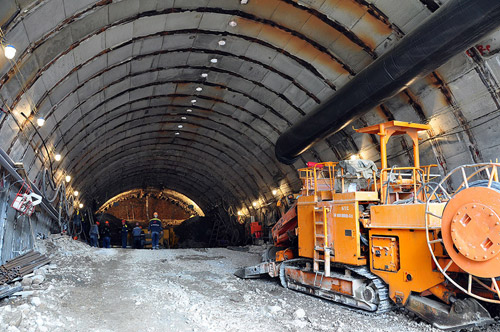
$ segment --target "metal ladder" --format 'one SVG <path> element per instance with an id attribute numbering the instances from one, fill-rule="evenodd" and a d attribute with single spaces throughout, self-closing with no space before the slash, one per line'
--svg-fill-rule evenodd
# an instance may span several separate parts
<path id="1" fill-rule="evenodd" d="M 330 277 L 330 249 L 328 246 L 328 239 L 327 216 L 327 212 L 329 212 L 329 208 L 325 207 L 314 207 L 314 247 L 313 270 L 315 272 L 321 272 L 319 268 L 320 263 L 324 263 L 324 276 Z M 322 253 L 323 255 L 323 259 L 319 258 Z"/>

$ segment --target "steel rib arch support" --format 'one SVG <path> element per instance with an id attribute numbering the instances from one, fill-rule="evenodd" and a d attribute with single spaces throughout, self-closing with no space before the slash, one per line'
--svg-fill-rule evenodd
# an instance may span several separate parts
<path id="1" fill-rule="evenodd" d="M 159 160 L 167 162 L 177 162 L 177 159 L 182 159 L 195 165 L 199 165 L 203 170 L 208 171 L 207 177 L 215 177 L 221 179 L 230 187 L 235 196 L 242 197 L 246 195 L 251 196 L 255 190 L 245 185 L 245 177 L 241 179 L 236 178 L 234 174 L 228 175 L 228 173 L 234 173 L 229 170 L 222 165 L 211 165 L 214 163 L 200 163 L 200 159 L 193 159 L 197 156 L 191 156 L 188 150 L 183 150 L 188 154 L 184 156 L 173 155 L 164 156 L 160 153 L 167 152 L 162 149 L 151 149 L 146 151 L 138 152 L 142 147 L 137 147 L 111 155 L 106 160 L 106 165 L 95 171 L 89 169 L 89 174 L 83 174 L 76 179 L 84 179 L 76 181 L 75 183 L 78 188 L 79 184 L 84 182 L 87 177 L 100 178 L 101 175 L 108 173 L 117 168 L 116 162 L 117 163 L 122 164 L 122 163 L 138 165 L 142 165 L 144 161 L 149 161 L 151 153 L 155 155 L 153 160 Z M 178 149 L 177 152 L 183 151 Z M 239 181 L 243 182 L 241 185 Z M 166 150 L 170 152 L 172 150 Z M 136 158 L 142 158 L 139 160 Z"/>

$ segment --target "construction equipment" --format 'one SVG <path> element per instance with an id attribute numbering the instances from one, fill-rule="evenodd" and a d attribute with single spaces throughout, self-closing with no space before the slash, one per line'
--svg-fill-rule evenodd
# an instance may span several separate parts
<path id="1" fill-rule="evenodd" d="M 266 274 L 279 278 L 284 287 L 310 294 L 370 313 L 384 313 L 396 306 L 403 307 L 440 329 L 451 330 L 487 325 L 494 322 L 482 303 L 488 302 L 499 308 L 500 299 L 500 187 L 497 163 L 470 165 L 459 167 L 439 181 L 439 175 L 432 175 L 430 170 L 438 165 L 421 166 L 419 159 L 418 132 L 430 129 L 428 125 L 392 121 L 356 130 L 357 132 L 380 136 L 381 168 L 377 169 L 373 162 L 366 160 L 353 160 L 337 162 L 309 163 L 307 168 L 299 169 L 303 187 L 296 203 L 276 224 L 272 230 L 274 245 L 265 255 L 261 264 L 239 270 L 234 274 L 243 278 L 257 278 Z M 408 167 L 389 167 L 387 161 L 387 143 L 392 136 L 407 134 L 412 141 L 414 166 Z M 459 183 L 455 191 L 449 190 L 449 183 Z"/>

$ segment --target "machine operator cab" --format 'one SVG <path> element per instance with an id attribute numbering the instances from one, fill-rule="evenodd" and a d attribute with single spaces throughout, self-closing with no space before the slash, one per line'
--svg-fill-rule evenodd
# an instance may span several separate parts
<path id="1" fill-rule="evenodd" d="M 301 194 L 306 196 L 315 195 L 318 202 L 333 198 L 334 193 L 343 193 L 357 191 L 370 191 L 379 193 L 379 204 L 398 204 L 410 202 L 417 203 L 425 202 L 428 196 L 427 191 L 434 189 L 428 185 L 432 179 L 440 176 L 431 174 L 431 169 L 437 165 L 420 166 L 418 132 L 430 129 L 429 125 L 411 123 L 399 121 L 392 121 L 355 130 L 357 132 L 380 136 L 381 169 L 377 168 L 374 162 L 370 160 L 346 160 L 338 162 L 307 163 L 307 167 L 299 170 L 300 177 L 303 183 Z M 390 137 L 407 134 L 413 142 L 413 155 L 414 165 L 407 167 L 389 167 L 387 160 L 387 145 Z"/>

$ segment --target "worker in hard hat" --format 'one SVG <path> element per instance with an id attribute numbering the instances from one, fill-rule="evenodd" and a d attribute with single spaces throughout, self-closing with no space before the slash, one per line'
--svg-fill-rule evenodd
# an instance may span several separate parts
<path id="1" fill-rule="evenodd" d="M 152 250 L 159 249 L 159 242 L 160 234 L 163 230 L 161 221 L 158 217 L 158 213 L 154 212 L 153 216 L 155 216 L 149 222 L 148 232 L 149 230 L 151 234 L 152 244 Z"/>
<path id="2" fill-rule="evenodd" d="M 126 248 L 127 247 L 128 233 L 129 230 L 125 220 L 122 220 L 121 238 L 122 242 L 122 248 Z"/>
<path id="3" fill-rule="evenodd" d="M 96 222 L 96 224 L 93 224 L 90 229 L 89 236 L 90 234 L 90 245 L 93 247 L 98 247 L 99 231 L 99 222 Z"/>
<path id="4" fill-rule="evenodd" d="M 139 224 L 140 223 L 136 223 L 136 225 L 133 229 L 132 231 L 133 241 L 133 245 L 135 249 L 142 249 L 141 238 L 141 233 L 142 229 Z"/>
<path id="5" fill-rule="evenodd" d="M 111 235 L 110 224 L 109 226 L 109 221 L 105 221 L 105 224 L 102 232 L 103 242 L 103 248 L 110 248 Z"/>

